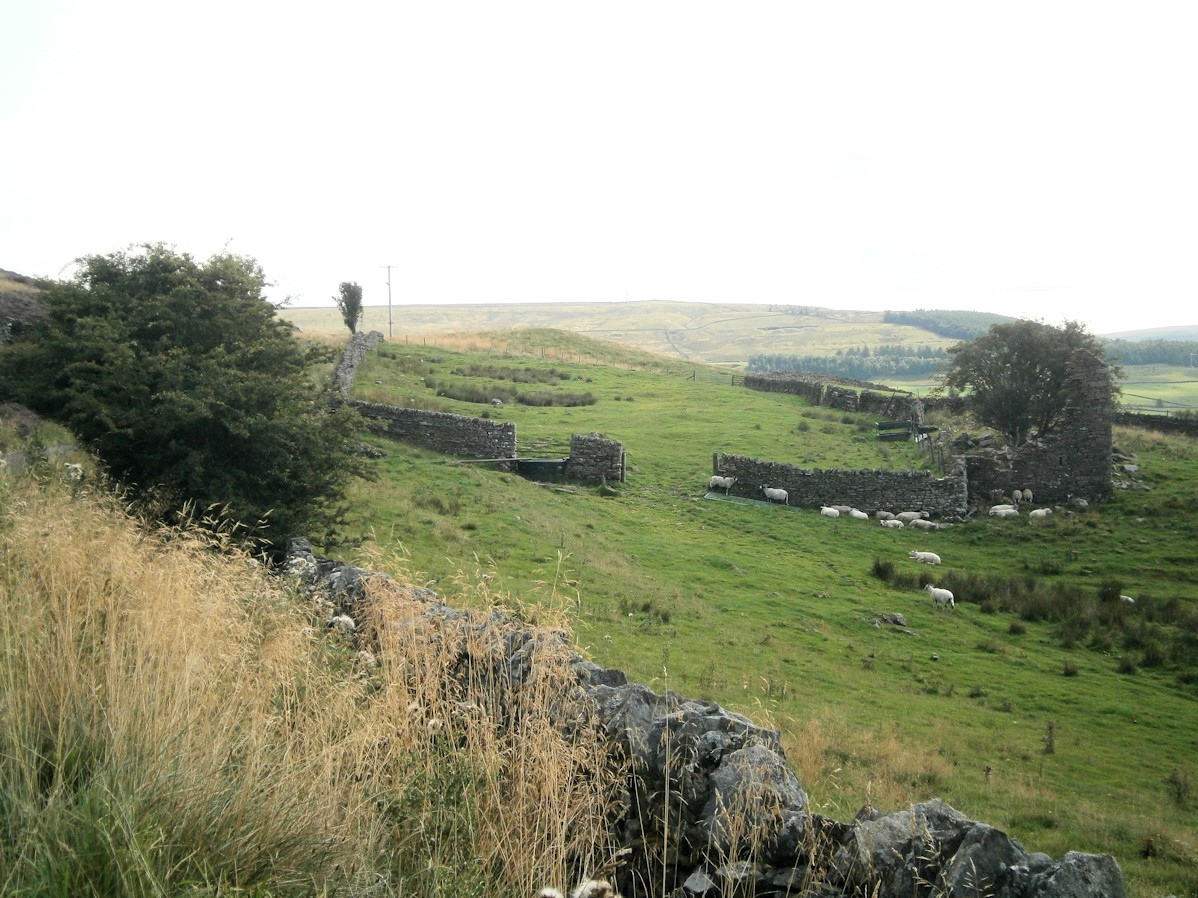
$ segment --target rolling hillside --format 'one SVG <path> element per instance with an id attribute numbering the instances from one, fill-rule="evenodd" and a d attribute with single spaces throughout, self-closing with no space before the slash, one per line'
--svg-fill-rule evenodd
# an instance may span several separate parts
<path id="1" fill-rule="evenodd" d="M 817 512 L 705 496 L 713 452 L 726 451 L 812 467 L 904 467 L 924 464 L 914 446 L 878 443 L 866 417 L 809 408 L 797 399 L 674 374 L 569 361 L 566 349 L 541 359 L 484 348 L 461 352 L 438 342 L 436 362 L 424 346 L 389 344 L 359 371 L 356 396 L 479 415 L 484 407 L 448 398 L 453 381 L 481 381 L 498 366 L 555 370 L 563 390 L 587 390 L 596 404 L 571 408 L 506 405 L 485 414 L 517 424 L 522 456 L 564 455 L 569 434 L 598 431 L 623 442 L 631 465 L 628 481 L 610 491 L 540 483 L 381 440 L 383 479 L 362 492 L 362 509 L 375 535 L 362 558 L 397 569 L 464 602 L 500 602 L 528 616 L 568 612 L 582 651 L 654 688 L 710 699 L 781 727 L 789 757 L 818 809 L 846 820 L 867 802 L 889 810 L 936 796 L 1017 836 L 1029 849 L 1058 854 L 1072 847 L 1117 855 L 1134 896 L 1195 893 L 1198 856 L 1189 789 L 1198 739 L 1198 662 L 1192 646 L 1198 623 L 1198 582 L 1193 575 L 1198 448 L 1191 440 L 1127 431 L 1116 434 L 1121 449 L 1136 452 L 1147 491 L 1120 491 L 1109 505 L 1038 522 L 981 518 L 936 534 L 884 530 L 872 522 L 824 519 Z M 968 581 L 955 614 L 936 613 L 920 588 L 922 577 Z M 1107 622 L 1099 596 L 1114 589 L 1134 593 L 1138 605 L 1119 626 Z M 1030 583 L 1041 597 L 1065 596 L 1052 612 L 1008 603 Z M 945 565 L 931 569 L 906 559 L 911 548 L 937 551 Z M 877 562 L 893 564 L 899 576 L 890 585 L 873 575 Z M 874 623 L 882 612 L 905 615 L 900 629 Z"/>

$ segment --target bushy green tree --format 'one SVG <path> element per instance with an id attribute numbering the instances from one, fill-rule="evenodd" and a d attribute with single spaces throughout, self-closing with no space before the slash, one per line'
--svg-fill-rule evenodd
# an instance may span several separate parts
<path id="1" fill-rule="evenodd" d="M 357 324 L 361 316 L 363 291 L 361 286 L 354 282 L 342 282 L 339 286 L 339 296 L 334 298 L 341 312 L 345 324 L 352 334 L 356 333 Z"/>
<path id="2" fill-rule="evenodd" d="M 47 293 L 50 318 L 0 352 L 0 393 L 70 427 L 132 493 L 164 513 L 207 513 L 214 507 L 244 527 L 243 533 L 277 544 L 292 535 L 307 535 L 317 542 L 338 541 L 346 509 L 346 491 L 354 477 L 367 473 L 356 451 L 359 418 L 352 410 L 333 411 L 310 374 L 315 352 L 297 341 L 263 294 L 266 281 L 256 260 L 222 253 L 202 264 L 159 243 L 116 253 L 83 257 L 74 280 L 54 285 Z"/>
<path id="3" fill-rule="evenodd" d="M 1070 398 L 1067 386 L 1070 362 L 1075 353 L 1088 352 L 1105 361 L 1104 345 L 1078 322 L 1068 322 L 1061 328 L 1039 321 L 1023 319 L 1016 322 L 992 325 L 988 333 L 971 341 L 956 344 L 946 350 L 952 358 L 951 366 L 942 379 L 945 387 L 970 392 L 970 411 L 979 422 L 995 429 L 1013 446 L 1021 446 L 1033 433 L 1042 436 L 1050 434 L 1060 420 Z M 1110 367 L 1112 395 L 1118 392 L 1116 380 L 1122 373 L 1117 367 Z"/>

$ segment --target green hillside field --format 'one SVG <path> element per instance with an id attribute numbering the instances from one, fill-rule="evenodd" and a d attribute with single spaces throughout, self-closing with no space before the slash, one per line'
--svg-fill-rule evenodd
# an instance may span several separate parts
<path id="1" fill-rule="evenodd" d="M 1116 431 L 1116 444 L 1137 455 L 1143 491 L 1120 491 L 1103 507 L 1057 513 L 1044 521 L 980 517 L 942 532 L 889 531 L 867 522 L 707 494 L 713 452 L 730 452 L 815 467 L 907 467 L 927 464 L 915 446 L 877 443 L 870 418 L 808 406 L 795 397 L 746 391 L 717 369 L 646 356 L 570 334 L 539 331 L 539 346 L 463 337 L 385 342 L 359 369 L 355 397 L 514 421 L 523 457 L 563 457 L 571 434 L 597 431 L 625 443 L 629 479 L 606 490 L 574 484 L 535 484 L 486 463 L 466 463 L 379 438 L 381 479 L 362 488 L 358 501 L 373 538 L 350 561 L 406 576 L 466 605 L 504 604 L 532 620 L 569 620 L 581 652 L 654 688 L 712 700 L 782 729 L 786 750 L 816 809 L 847 821 L 867 802 L 887 812 L 935 796 L 1019 838 L 1029 850 L 1108 852 L 1119 858 L 1132 896 L 1198 895 L 1198 542 L 1198 441 L 1137 431 Z M 541 371 L 536 389 L 593 396 L 594 405 L 534 407 L 508 401 L 501 409 L 449 398 L 469 386 L 512 385 L 500 368 Z M 955 612 L 936 611 L 920 586 L 954 584 L 959 602 Z M 911 549 L 935 551 L 945 560 L 938 568 L 907 559 Z M 906 627 L 874 624 L 881 612 L 902 613 Z M 1134 607 L 1109 600 L 1134 595 Z"/>

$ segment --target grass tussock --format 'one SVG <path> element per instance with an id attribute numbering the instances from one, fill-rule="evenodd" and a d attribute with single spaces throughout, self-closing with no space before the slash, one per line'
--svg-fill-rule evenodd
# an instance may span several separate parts
<path id="1" fill-rule="evenodd" d="M 50 474 L 0 481 L 0 650 L 0 676 L 0 881 L 6 894 L 155 895 L 227 894 L 482 895 L 530 894 L 544 881 L 564 882 L 605 851 L 602 832 L 618 773 L 607 768 L 601 740 L 584 708 L 571 700 L 562 642 L 534 638 L 524 656 L 524 685 L 513 687 L 493 660 L 511 632 L 465 616 L 453 623 L 425 618 L 410 589 L 380 586 L 371 603 L 372 652 L 323 626 L 307 602 L 279 586 L 255 560 L 192 531 L 145 533 L 111 499 Z"/>

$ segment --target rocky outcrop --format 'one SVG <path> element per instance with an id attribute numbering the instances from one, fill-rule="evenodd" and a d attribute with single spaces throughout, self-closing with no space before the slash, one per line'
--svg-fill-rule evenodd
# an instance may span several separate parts
<path id="1" fill-rule="evenodd" d="M 806 794 L 786 762 L 778 732 L 712 703 L 685 699 L 676 692 L 655 693 L 646 686 L 630 683 L 622 672 L 599 667 L 568 650 L 568 633 L 525 626 L 498 612 L 479 616 L 445 606 L 433 591 L 390 584 L 416 603 L 428 621 L 465 621 L 480 634 L 493 630 L 495 638 L 477 641 L 492 647 L 486 661 L 503 682 L 519 687 L 529 675 L 531 653 L 551 641 L 567 652 L 578 685 L 607 737 L 609 748 L 628 772 L 622 806 L 611 822 L 617 842 L 629 850 L 627 862 L 612 878 L 625 898 L 741 895 L 874 898 L 1125 898 L 1120 868 L 1112 857 L 1069 852 L 1059 863 L 1042 854 L 1032 854 L 1000 830 L 972 820 L 937 799 L 888 816 L 866 807 L 851 824 L 839 822 L 810 811 Z M 387 577 L 314 554 L 307 540 L 291 540 L 284 567 L 333 624 L 360 613 L 374 579 Z"/>

